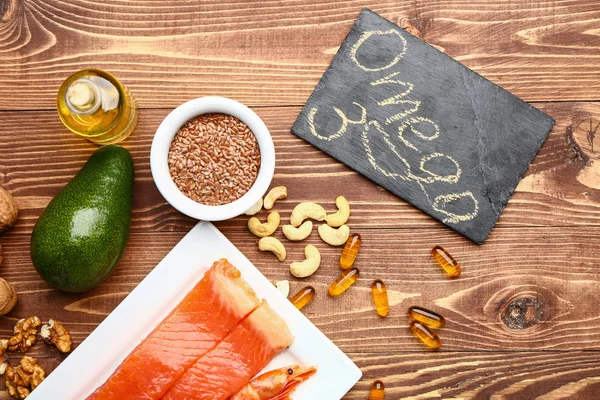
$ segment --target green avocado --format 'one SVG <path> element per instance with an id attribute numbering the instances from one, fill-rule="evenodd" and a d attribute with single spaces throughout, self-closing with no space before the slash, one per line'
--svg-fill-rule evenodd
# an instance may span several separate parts
<path id="1" fill-rule="evenodd" d="M 77 174 L 48 205 L 36 223 L 31 238 L 31 256 L 34 266 L 43 279 L 62 290 L 69 292 L 83 292 L 91 289 L 104 280 L 113 270 L 122 255 L 128 239 L 131 218 L 134 176 L 134 169 L 132 157 L 126 149 L 117 145 L 107 145 L 96 150 L 84 166 Z"/>

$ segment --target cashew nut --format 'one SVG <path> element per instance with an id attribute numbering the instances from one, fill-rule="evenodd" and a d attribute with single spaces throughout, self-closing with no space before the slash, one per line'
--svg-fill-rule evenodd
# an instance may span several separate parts
<path id="1" fill-rule="evenodd" d="M 295 227 L 299 227 L 305 219 L 310 218 L 317 221 L 323 221 L 326 217 L 326 213 L 325 209 L 321 206 L 313 202 L 304 202 L 297 205 L 293 210 L 290 219 L 290 223 Z"/>
<path id="2" fill-rule="evenodd" d="M 307 245 L 305 248 L 305 255 L 306 259 L 301 262 L 292 262 L 290 266 L 290 270 L 291 274 L 298 278 L 302 278 L 307 277 L 311 275 L 316 272 L 319 267 L 321 259 L 320 253 L 316 247 L 312 245 Z"/>
<path id="3" fill-rule="evenodd" d="M 258 245 L 259 250 L 264 251 L 269 251 L 273 253 L 277 257 L 279 261 L 284 261 L 286 257 L 286 251 L 284 246 L 277 238 L 271 237 L 264 237 L 259 240 Z"/>
<path id="4" fill-rule="evenodd" d="M 278 186 L 271 189 L 265 197 L 264 202 L 264 209 L 268 210 L 272 209 L 276 200 L 283 199 L 287 198 L 287 188 L 284 186 Z"/>
<path id="5" fill-rule="evenodd" d="M 263 204 L 263 199 L 261 198 L 251 207 L 243 214 L 251 216 L 256 214 L 261 211 Z"/>
<path id="6" fill-rule="evenodd" d="M 312 233 L 313 223 L 310 221 L 305 221 L 301 226 L 297 228 L 291 225 L 284 225 L 282 228 L 283 233 L 289 241 L 300 241 L 308 237 Z"/>
<path id="7" fill-rule="evenodd" d="M 257 217 L 253 217 L 248 220 L 248 227 L 251 232 L 255 235 L 259 237 L 265 237 L 269 236 L 275 232 L 278 227 L 280 223 L 280 216 L 278 212 L 271 212 L 268 216 L 266 223 L 261 223 Z"/>
<path id="8" fill-rule="evenodd" d="M 318 232 L 322 240 L 329 244 L 333 246 L 339 246 L 346 243 L 349 236 L 349 228 L 347 225 L 343 225 L 337 229 L 333 228 L 325 224 L 318 227 Z"/>
<path id="9" fill-rule="evenodd" d="M 282 280 L 284 281 L 279 281 L 275 284 L 277 288 L 283 296 L 287 298 L 289 294 L 290 290 L 290 285 L 288 280 Z"/>
<path id="10" fill-rule="evenodd" d="M 350 214 L 350 206 L 348 200 L 343 196 L 338 196 L 336 199 L 336 206 L 338 207 L 338 211 L 335 213 L 327 215 L 326 220 L 327 224 L 332 227 L 339 227 L 343 225 L 348 221 Z"/>

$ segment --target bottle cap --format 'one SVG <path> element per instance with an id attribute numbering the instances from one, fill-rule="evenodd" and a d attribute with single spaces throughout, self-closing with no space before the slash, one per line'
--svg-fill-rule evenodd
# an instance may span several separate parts
<path id="1" fill-rule="evenodd" d="M 72 83 L 68 88 L 65 95 L 65 102 L 70 111 L 76 114 L 83 115 L 89 115 L 97 111 L 102 102 L 102 96 L 96 84 L 88 79 L 84 78 L 81 78 Z"/>

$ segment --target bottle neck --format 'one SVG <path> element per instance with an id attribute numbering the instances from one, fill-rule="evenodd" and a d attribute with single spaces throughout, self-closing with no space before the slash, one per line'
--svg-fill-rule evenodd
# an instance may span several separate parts
<path id="1" fill-rule="evenodd" d="M 94 82 L 86 78 L 80 78 L 71 84 L 68 88 L 65 94 L 65 102 L 71 113 L 79 115 L 90 115 L 96 112 L 102 104 L 102 95 L 100 90 Z"/>

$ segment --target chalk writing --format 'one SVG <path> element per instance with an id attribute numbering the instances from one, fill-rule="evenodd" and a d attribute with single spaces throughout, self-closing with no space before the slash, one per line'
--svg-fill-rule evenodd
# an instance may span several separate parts
<path id="1" fill-rule="evenodd" d="M 393 104 L 398 104 L 395 102 L 409 94 L 413 90 L 414 86 L 412 83 L 392 79 L 400 73 L 398 71 L 387 76 L 375 81 L 370 83 L 372 86 L 384 84 L 392 84 L 394 83 L 406 87 L 405 91 L 397 94 L 387 99 L 378 102 L 378 105 L 383 106 Z"/>
<path id="2" fill-rule="evenodd" d="M 316 127 L 314 123 L 314 119 L 317 112 L 317 108 L 311 108 L 308 117 L 310 130 L 313 135 L 322 140 L 329 141 L 344 135 L 347 129 L 348 124 L 364 124 L 366 121 L 366 110 L 363 106 L 359 104 L 354 102 L 353 104 L 361 108 L 361 119 L 357 121 L 353 121 L 347 118 L 347 117 L 338 107 L 333 107 L 334 111 L 341 117 L 342 123 L 341 127 L 339 128 L 337 132 L 329 136 L 324 136 L 317 133 Z"/>
<path id="3" fill-rule="evenodd" d="M 406 128 L 409 128 L 411 132 L 420 138 L 424 140 L 432 140 L 436 139 L 439 135 L 439 127 L 434 122 L 429 119 L 422 117 L 412 117 L 402 122 L 398 128 L 398 135 L 400 140 L 408 147 L 416 151 L 421 152 L 421 151 L 404 137 L 404 132 Z M 434 133 L 430 136 L 425 135 L 419 130 L 414 126 L 419 123 L 428 123 L 433 127 Z"/>
<path id="4" fill-rule="evenodd" d="M 448 216 L 448 217 L 441 220 L 445 223 L 458 223 L 458 222 L 471 220 L 477 216 L 479 208 L 478 206 L 478 202 L 470 191 L 466 191 L 461 193 L 454 193 L 445 195 L 441 195 L 436 197 L 432 206 L 435 210 Z M 471 213 L 459 215 L 445 210 L 443 207 L 452 202 L 462 198 L 470 198 L 473 202 L 473 210 Z"/>
<path id="5" fill-rule="evenodd" d="M 429 155 L 423 156 L 420 161 L 420 170 L 430 175 L 430 177 L 424 179 L 429 183 L 436 181 L 440 181 L 452 183 L 457 183 L 460 178 L 462 171 L 459 166 L 458 162 L 451 157 L 447 155 L 440 153 L 434 153 Z M 425 163 L 435 158 L 444 158 L 448 160 L 453 163 L 456 169 L 454 174 L 444 175 L 446 176 L 441 176 L 425 168 Z"/>
<path id="6" fill-rule="evenodd" d="M 387 31 L 370 31 L 363 33 L 363 34 L 352 47 L 350 51 L 350 56 L 357 66 L 362 69 L 369 72 L 375 72 L 385 70 L 393 66 L 405 55 L 407 46 L 407 41 L 397 30 L 391 29 Z M 382 67 L 378 67 L 372 68 L 366 66 L 357 60 L 357 52 L 360 47 L 364 43 L 370 38 L 376 36 L 384 36 L 386 35 L 394 35 L 399 37 L 403 45 L 403 49 L 391 62 L 386 65 Z"/>
<path id="7" fill-rule="evenodd" d="M 444 223 L 458 223 L 471 220 L 477 216 L 479 209 L 478 201 L 470 190 L 461 192 L 438 195 L 434 199 L 430 198 L 430 185 L 440 182 L 455 184 L 460 180 L 462 172 L 460 165 L 454 158 L 441 152 L 421 155 L 417 166 L 412 166 L 406 157 L 402 155 L 403 151 L 422 153 L 418 146 L 418 140 L 433 141 L 441 135 L 439 127 L 432 119 L 415 115 L 419 110 L 422 101 L 405 98 L 414 90 L 414 84 L 400 80 L 402 74 L 398 71 L 370 82 L 370 86 L 387 85 L 396 85 L 401 89 L 393 95 L 377 102 L 378 107 L 405 106 L 403 110 L 385 119 L 383 126 L 378 120 L 369 120 L 367 108 L 356 102 L 351 103 L 361 109 L 361 116 L 359 120 L 350 120 L 340 108 L 334 106 L 333 110 L 341 118 L 341 127 L 329 137 L 319 134 L 315 125 L 315 117 L 318 111 L 316 107 L 311 108 L 308 117 L 310 133 L 321 140 L 331 141 L 345 135 L 349 125 L 358 125 L 362 128 L 361 139 L 367 159 L 373 169 L 388 178 L 412 182 L 418 185 L 432 208 L 441 215 Z M 395 66 L 407 52 L 407 41 L 399 31 L 391 29 L 387 31 L 369 31 L 363 33 L 350 49 L 349 56 L 356 66 L 367 72 L 376 72 L 385 71 Z M 378 36 L 398 36 L 401 49 L 392 60 L 382 66 L 366 65 L 370 60 L 359 61 L 358 51 L 368 40 Z M 394 164 L 393 170 L 384 168 L 377 160 L 377 155 L 373 152 L 370 140 L 371 135 L 379 135 L 399 162 Z M 452 164 L 453 172 L 442 175 L 435 173 L 430 164 L 434 159 L 446 169 Z M 472 211 L 460 214 L 451 211 L 456 201 L 461 201 L 461 210 L 466 207 Z M 391 135 L 388 131 L 389 127 L 397 129 L 397 136 Z M 403 150 L 399 146 L 404 146 Z"/>
<path id="8" fill-rule="evenodd" d="M 389 139 L 389 135 L 381 126 L 377 121 L 370 121 L 369 123 L 364 125 L 364 129 L 362 135 L 362 141 L 367 155 L 367 159 L 374 169 L 386 176 L 394 179 L 399 178 L 402 180 L 412 180 L 414 176 L 411 171 L 411 167 L 407 160 L 396 151 L 396 147 Z M 374 126 L 384 137 L 384 139 L 392 151 L 406 168 L 403 174 L 388 171 L 382 168 L 376 161 L 370 146 L 368 136 L 369 127 L 370 125 Z"/>

